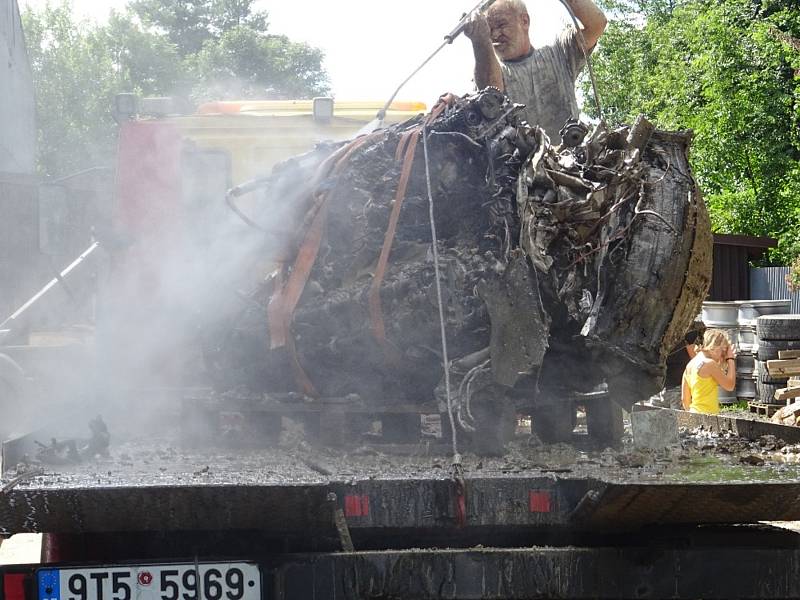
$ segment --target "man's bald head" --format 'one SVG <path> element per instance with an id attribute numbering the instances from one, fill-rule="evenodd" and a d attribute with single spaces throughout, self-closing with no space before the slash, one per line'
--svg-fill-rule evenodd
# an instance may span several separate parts
<path id="1" fill-rule="evenodd" d="M 509 8 L 519 15 L 528 15 L 527 6 L 523 0 L 497 0 L 488 10 L 488 14 L 499 7 L 503 7 L 504 6 Z"/>
<path id="2" fill-rule="evenodd" d="M 521 0 L 498 0 L 487 10 L 487 17 L 490 27 L 492 40 L 495 51 L 502 60 L 515 60 L 525 56 L 532 50 L 529 36 L 530 18 L 525 3 Z"/>

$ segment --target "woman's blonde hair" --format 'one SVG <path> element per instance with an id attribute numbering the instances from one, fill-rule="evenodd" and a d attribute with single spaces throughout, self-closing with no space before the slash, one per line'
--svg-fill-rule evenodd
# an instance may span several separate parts
<path id="1" fill-rule="evenodd" d="M 729 348 L 732 344 L 726 332 L 719 329 L 708 329 L 703 334 L 702 339 L 698 345 L 698 350 L 712 350 L 718 348 L 728 346 Z"/>

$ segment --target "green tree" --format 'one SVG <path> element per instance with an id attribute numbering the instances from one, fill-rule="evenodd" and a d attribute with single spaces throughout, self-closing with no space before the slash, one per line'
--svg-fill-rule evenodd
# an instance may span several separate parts
<path id="1" fill-rule="evenodd" d="M 219 36 L 234 29 L 245 27 L 257 32 L 266 32 L 268 25 L 268 14 L 263 11 L 254 11 L 253 6 L 254 0 L 214 0 L 211 4 L 210 9 L 212 30 Z"/>
<path id="2" fill-rule="evenodd" d="M 219 40 L 207 42 L 193 60 L 200 81 L 196 86 L 195 98 L 199 100 L 214 98 L 226 99 L 237 98 L 300 98 L 324 94 L 328 89 L 328 79 L 322 67 L 323 53 L 305 44 L 292 42 L 284 36 L 266 35 L 246 26 L 240 26 L 225 32 Z"/>
<path id="3" fill-rule="evenodd" d="M 242 98 L 295 98 L 319 95 L 328 91 L 328 79 L 322 66 L 323 56 L 321 51 L 306 44 L 296 43 L 283 36 L 268 33 L 268 14 L 254 9 L 254 0 L 133 0 L 129 6 L 151 30 L 166 35 L 184 59 L 185 69 L 194 75 L 193 98 L 197 100 Z"/>
<path id="4" fill-rule="evenodd" d="M 144 96 L 164 94 L 172 92 L 188 85 L 177 49 L 167 38 L 144 30 L 134 21 L 129 13 L 113 12 L 106 27 L 97 28 L 93 34 L 101 45 L 109 50 L 121 85 L 129 85 L 128 89 Z"/>
<path id="5" fill-rule="evenodd" d="M 121 92 L 134 92 L 140 95 L 191 95 L 200 100 L 230 98 L 308 97 L 325 93 L 328 89 L 327 76 L 322 66 L 323 55 L 319 50 L 267 32 L 267 14 L 252 9 L 252 0 L 206 0 L 202 2 L 133 0 L 132 10 L 113 13 L 107 23 L 101 25 L 76 19 L 67 0 L 45 6 L 41 11 L 26 10 L 23 19 L 37 97 L 40 167 L 43 173 L 56 176 L 113 161 L 116 129 L 111 113 L 114 96 Z"/>
<path id="6" fill-rule="evenodd" d="M 39 164 L 43 173 L 54 176 L 64 175 L 91 166 L 107 163 L 113 152 L 116 129 L 111 113 L 114 96 L 121 91 L 133 91 L 144 94 L 162 94 L 173 88 L 181 72 L 176 50 L 163 37 L 144 32 L 125 14 L 114 14 L 107 25 L 102 26 L 76 20 L 69 3 L 65 2 L 58 5 L 48 5 L 39 12 L 28 10 L 22 16 L 35 86 L 39 135 Z"/>
<path id="7" fill-rule="evenodd" d="M 80 31 L 85 24 L 76 25 L 69 5 L 65 3 L 58 6 L 48 6 L 38 13 L 28 10 L 22 16 L 34 79 L 37 103 L 38 143 L 41 169 L 49 175 L 61 175 L 95 163 L 95 158 L 103 152 L 101 148 L 110 142 L 111 126 L 107 103 L 114 87 L 114 66 L 110 54 L 96 44 L 96 40 Z"/>
<path id="8" fill-rule="evenodd" d="M 628 122 L 643 112 L 663 128 L 695 130 L 692 164 L 711 211 L 714 228 L 721 232 L 776 236 L 781 246 L 770 258 L 783 263 L 792 255 L 800 220 L 800 87 L 796 69 L 800 68 L 800 54 L 794 44 L 800 27 L 800 16 L 792 0 L 652 0 L 628 1 L 614 0 L 608 5 L 614 18 L 593 59 L 606 119 L 613 123 Z"/>
<path id="9" fill-rule="evenodd" d="M 181 56 L 185 56 L 198 52 L 207 40 L 212 39 L 213 35 L 210 29 L 211 23 L 211 8 L 209 0 L 134 0 L 129 5 L 130 10 L 139 17 L 145 25 L 154 28 L 158 33 L 166 34 L 171 43 L 177 48 Z"/>
<path id="10" fill-rule="evenodd" d="M 129 7 L 145 24 L 168 36 L 183 57 L 195 54 L 201 50 L 204 44 L 212 40 L 219 40 L 226 32 L 243 27 L 258 32 L 265 32 L 268 26 L 267 13 L 253 9 L 254 0 L 133 0 Z"/>

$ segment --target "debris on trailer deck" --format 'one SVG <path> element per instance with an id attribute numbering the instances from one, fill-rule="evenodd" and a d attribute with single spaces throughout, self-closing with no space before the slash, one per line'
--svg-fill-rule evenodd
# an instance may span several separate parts
<path id="1" fill-rule="evenodd" d="M 38 448 L 34 457 L 26 456 L 20 457 L 21 464 L 37 464 L 55 466 L 78 463 L 98 457 L 109 457 L 110 435 L 107 425 L 100 415 L 91 420 L 88 425 L 92 436 L 87 439 L 58 439 L 52 436 L 48 444 L 34 439 L 34 443 Z"/>
<path id="2" fill-rule="evenodd" d="M 6 493 L 13 489 L 16 486 L 24 482 L 32 480 L 45 474 L 45 469 L 37 468 L 26 470 L 23 465 L 18 465 L 17 474 L 9 479 L 0 488 L 0 493 Z"/>
<path id="3" fill-rule="evenodd" d="M 609 396 L 587 408 L 591 434 L 612 432 L 612 400 L 626 408 L 662 387 L 665 356 L 694 320 L 710 282 L 711 242 L 709 219 L 686 159 L 691 134 L 656 131 L 644 120 L 613 131 L 601 126 L 575 148 L 552 147 L 543 132 L 520 121 L 518 110 L 500 91 L 488 89 L 472 96 L 445 99 L 431 114 L 360 138 L 348 145 L 328 145 L 276 167 L 262 211 L 263 223 L 274 222 L 275 213 L 289 214 L 275 235 L 284 240 L 279 274 L 251 294 L 254 301 L 233 321 L 207 334 L 206 362 L 219 391 L 245 385 L 254 392 L 300 391 L 318 397 L 392 398 L 400 402 L 431 401 L 436 393 L 444 406 L 440 333 L 429 204 L 436 224 L 447 340 L 452 367 L 456 423 L 466 431 L 497 426 L 502 406 L 539 409 L 538 434 L 566 440 L 574 427 L 571 394 L 590 392 L 607 381 Z M 475 440 L 493 438 L 478 431 Z"/>
<path id="4" fill-rule="evenodd" d="M 434 529 L 450 536 L 459 527 L 453 519 L 454 483 L 449 452 L 433 453 L 422 443 L 415 454 L 401 456 L 388 454 L 367 446 L 348 452 L 332 449 L 314 449 L 304 444 L 266 449 L 229 450 L 210 448 L 189 451 L 172 446 L 172 437 L 116 443 L 112 455 L 81 463 L 47 468 L 47 472 L 15 485 L 7 494 L 0 494 L 0 535 L 28 531 L 98 531 L 216 529 L 301 530 L 315 536 L 327 527 L 339 547 L 343 543 L 332 522 L 331 508 L 343 508 L 353 539 L 387 527 Z M 681 430 L 680 446 L 660 451 L 636 448 L 626 436 L 622 449 L 587 450 L 577 443 L 541 444 L 533 435 L 514 440 L 500 458 L 463 454 L 461 479 L 466 495 L 466 526 L 530 527 L 565 526 L 588 530 L 612 526 L 616 530 L 657 523 L 745 522 L 800 519 L 800 506 L 793 502 L 800 490 L 800 444 L 787 444 L 773 435 L 750 440 L 697 428 Z M 331 491 L 337 495 L 336 503 L 329 501 Z"/>
<path id="5" fill-rule="evenodd" d="M 414 453 L 398 456 L 367 445 L 348 451 L 312 447 L 305 442 L 268 449 L 236 449 L 208 448 L 204 450 L 174 448 L 169 439 L 142 439 L 119 444 L 115 452 L 104 457 L 99 455 L 80 464 L 47 465 L 47 473 L 34 472 L 35 482 L 26 482 L 29 487 L 81 487 L 133 485 L 245 485 L 271 482 L 285 484 L 309 481 L 431 477 L 448 479 L 451 457 L 446 451 L 433 452 L 427 444 L 420 444 Z M 577 441 L 573 443 L 542 444 L 533 436 L 524 436 L 511 443 L 503 456 L 493 457 L 465 454 L 463 458 L 466 475 L 546 473 L 562 476 L 586 476 L 635 481 L 680 480 L 685 477 L 701 479 L 712 465 L 713 477 L 728 479 L 757 477 L 800 480 L 800 443 L 789 444 L 773 435 L 765 435 L 750 441 L 727 432 L 717 433 L 701 428 L 681 428 L 679 444 L 668 448 L 655 449 L 636 447 L 628 434 L 621 449 L 593 450 Z M 744 476 L 739 463 L 763 465 L 765 470 Z"/>

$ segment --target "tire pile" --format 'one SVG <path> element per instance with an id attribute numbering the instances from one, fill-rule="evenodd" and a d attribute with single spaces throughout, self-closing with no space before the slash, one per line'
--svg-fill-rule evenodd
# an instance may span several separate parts
<path id="1" fill-rule="evenodd" d="M 757 377 L 756 381 L 758 397 L 762 403 L 775 404 L 784 404 L 775 400 L 775 392 L 779 389 L 788 387 L 788 377 L 775 377 L 770 375 L 767 369 L 767 361 L 779 359 L 779 351 L 788 350 L 800 350 L 800 314 L 783 314 L 781 315 L 767 315 L 758 317 L 756 324 L 757 343 L 756 366 L 755 370 Z"/>
<path id="2" fill-rule="evenodd" d="M 735 341 L 735 346 L 737 353 L 736 365 L 737 375 L 736 387 L 732 394 L 734 402 L 739 401 L 751 402 L 757 398 L 757 389 L 755 371 L 756 330 L 754 321 L 740 318 L 737 327 L 729 333 Z M 720 403 L 725 403 L 721 396 Z"/>

